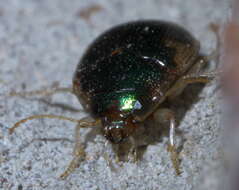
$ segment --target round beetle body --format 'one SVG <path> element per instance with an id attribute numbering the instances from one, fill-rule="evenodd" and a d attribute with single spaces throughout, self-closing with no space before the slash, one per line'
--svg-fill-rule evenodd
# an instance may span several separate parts
<path id="1" fill-rule="evenodd" d="M 49 95 L 60 92 L 69 92 L 76 95 L 84 107 L 91 115 L 95 119 L 90 122 L 88 116 L 79 120 L 72 118 L 50 114 L 44 115 L 34 115 L 17 122 L 9 131 L 11 133 L 23 123 L 30 120 L 42 118 L 48 118 L 66 120 L 76 123 L 74 157 L 66 170 L 60 177 L 65 179 L 78 165 L 81 157 L 85 155 L 84 150 L 79 140 L 80 136 L 79 129 L 96 126 L 101 126 L 104 136 L 113 143 L 120 143 L 133 134 L 142 122 L 152 114 L 157 113 L 157 117 L 164 121 L 169 121 L 169 145 L 168 149 L 171 154 L 171 159 L 177 175 L 180 174 L 179 162 L 178 155 L 175 144 L 175 133 L 176 121 L 173 112 L 169 109 L 160 107 L 160 104 L 167 98 L 171 99 L 177 95 L 190 83 L 208 82 L 215 77 L 218 73 L 200 73 L 203 66 L 211 59 L 215 57 L 214 53 L 208 56 L 203 56 L 199 54 L 200 47 L 199 42 L 188 32 L 179 26 L 168 22 L 148 20 L 150 21 L 142 21 L 132 22 L 117 26 L 104 33 L 92 43 L 82 58 L 76 69 L 73 80 L 73 87 L 67 88 L 57 88 L 41 90 L 23 93 L 12 93 L 11 95 L 25 96 L 38 94 Z M 132 150 L 136 161 L 137 157 L 136 152 L 137 148 L 133 138 L 131 138 L 133 147 Z"/>
<path id="2" fill-rule="evenodd" d="M 73 80 L 73 88 L 74 92 L 85 107 L 95 118 L 100 119 L 103 126 L 103 131 L 106 138 L 115 143 L 119 143 L 132 134 L 137 127 L 137 123 L 141 122 L 157 109 L 158 105 L 165 100 L 167 94 L 177 81 L 193 67 L 200 57 L 199 52 L 199 43 L 189 32 L 177 25 L 168 22 L 156 21 L 136 21 L 117 26 L 104 33 L 93 42 L 84 55 L 77 67 Z"/>

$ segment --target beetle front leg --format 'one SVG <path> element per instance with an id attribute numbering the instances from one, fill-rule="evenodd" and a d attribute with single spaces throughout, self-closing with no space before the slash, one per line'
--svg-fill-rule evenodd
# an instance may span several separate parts
<path id="1" fill-rule="evenodd" d="M 66 170 L 60 176 L 61 179 L 64 179 L 70 175 L 79 165 L 80 161 L 84 159 L 85 155 L 84 147 L 80 141 L 80 129 L 83 128 L 87 128 L 95 126 L 97 126 L 101 123 L 100 122 L 99 120 L 93 121 L 88 121 L 89 118 L 82 118 L 84 119 L 80 120 L 75 129 L 75 145 L 73 153 L 74 156 L 72 160 Z"/>
<path id="2" fill-rule="evenodd" d="M 169 121 L 170 125 L 169 136 L 169 141 L 168 150 L 170 153 L 172 163 L 174 168 L 177 175 L 180 175 L 180 167 L 179 156 L 176 148 L 175 141 L 175 134 L 176 120 L 173 112 L 169 109 L 165 109 L 167 108 L 163 109 L 160 109 L 155 112 L 154 116 L 158 118 L 156 119 L 159 120 L 161 122 Z"/>
<path id="3" fill-rule="evenodd" d="M 129 138 L 129 139 L 131 143 L 131 147 L 129 151 L 128 158 L 128 160 L 132 160 L 135 164 L 137 162 L 138 158 L 138 151 L 135 139 L 132 137 Z"/>
<path id="4" fill-rule="evenodd" d="M 138 159 L 138 148 L 137 143 L 134 137 L 130 136 L 128 140 L 130 140 L 119 144 L 116 144 L 115 146 L 117 154 L 116 155 L 116 159 L 115 159 L 117 164 L 121 165 L 120 161 L 125 161 L 135 163 L 137 163 Z"/>

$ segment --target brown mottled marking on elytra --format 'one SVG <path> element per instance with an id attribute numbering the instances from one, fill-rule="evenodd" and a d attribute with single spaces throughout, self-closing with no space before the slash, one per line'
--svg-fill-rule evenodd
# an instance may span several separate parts
<path id="1" fill-rule="evenodd" d="M 111 56 L 117 55 L 118 54 L 122 52 L 123 50 L 120 48 L 118 48 L 116 49 L 111 52 Z"/>
<path id="2" fill-rule="evenodd" d="M 182 64 L 180 63 L 189 63 L 193 62 L 196 59 L 197 55 L 198 50 L 199 52 L 200 45 L 198 41 L 196 40 L 191 42 L 194 44 L 190 44 L 184 45 L 186 44 L 182 43 L 168 39 L 167 41 L 166 39 L 166 46 L 169 47 L 176 49 L 177 53 L 174 58 L 175 63 L 177 64 L 177 68 L 175 72 L 172 70 L 169 72 L 177 74 L 183 72 L 184 68 Z"/>

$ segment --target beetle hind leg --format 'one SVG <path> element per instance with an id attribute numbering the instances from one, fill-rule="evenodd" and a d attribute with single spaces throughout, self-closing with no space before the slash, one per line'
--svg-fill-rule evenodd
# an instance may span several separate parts
<path id="1" fill-rule="evenodd" d="M 205 84 L 211 81 L 215 78 L 219 76 L 223 72 L 221 71 L 216 71 L 214 72 L 200 73 L 192 74 L 188 74 L 184 76 L 176 82 L 176 84 L 168 91 L 166 96 L 171 100 L 172 100 L 176 97 L 181 94 L 185 87 L 190 84 L 197 83 L 203 83 Z"/>

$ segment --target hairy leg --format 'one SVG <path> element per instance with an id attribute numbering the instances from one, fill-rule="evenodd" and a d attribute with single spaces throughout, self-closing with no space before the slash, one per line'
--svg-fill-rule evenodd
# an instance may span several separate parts
<path id="1" fill-rule="evenodd" d="M 214 72 L 202 73 L 200 74 L 196 73 L 188 74 L 184 76 L 176 82 L 174 86 L 168 91 L 166 95 L 169 99 L 173 99 L 177 96 L 181 94 L 185 87 L 190 84 L 197 83 L 207 83 L 214 79 L 216 77 L 220 75 L 220 71 L 218 71 Z"/>
<path id="2" fill-rule="evenodd" d="M 60 175 L 61 180 L 62 179 L 64 179 L 67 177 L 78 167 L 82 159 L 84 159 L 85 155 L 84 147 L 83 146 L 80 141 L 80 129 L 83 128 L 87 128 L 95 126 L 97 126 L 100 124 L 100 120 L 93 121 L 89 121 L 88 122 L 89 118 L 84 118 L 80 120 L 80 121 L 77 125 L 75 129 L 75 144 L 73 154 L 74 156 L 72 160 L 65 171 Z"/>

